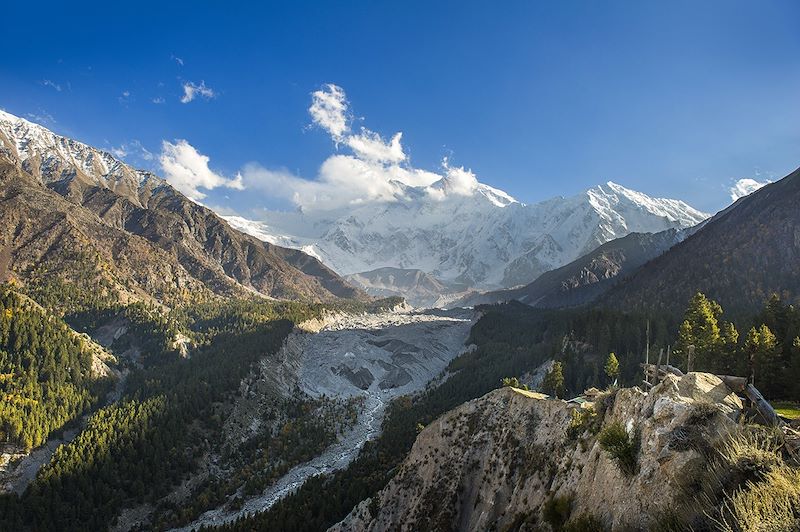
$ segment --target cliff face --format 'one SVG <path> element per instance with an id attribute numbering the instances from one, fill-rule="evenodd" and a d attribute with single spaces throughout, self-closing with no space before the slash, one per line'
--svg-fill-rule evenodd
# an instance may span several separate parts
<path id="1" fill-rule="evenodd" d="M 390 483 L 380 493 L 358 505 L 346 519 L 331 529 L 341 531 L 426 530 L 545 530 L 571 524 L 577 529 L 646 530 L 670 517 L 670 509 L 681 508 L 680 520 L 686 523 L 702 518 L 703 509 L 695 504 L 697 490 L 712 467 L 712 449 L 721 446 L 734 426 L 742 402 L 715 376 L 694 372 L 681 378 L 670 376 L 647 395 L 636 387 L 598 396 L 592 406 L 572 404 L 512 388 L 502 388 L 458 407 L 430 424 L 420 433 L 411 452 Z M 616 427 L 632 450 L 627 474 L 623 462 L 613 457 L 599 441 Z"/>

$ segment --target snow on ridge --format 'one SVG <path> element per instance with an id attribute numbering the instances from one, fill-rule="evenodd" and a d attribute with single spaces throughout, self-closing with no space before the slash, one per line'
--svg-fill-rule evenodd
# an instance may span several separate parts
<path id="1" fill-rule="evenodd" d="M 66 168 L 73 168 L 92 178 L 101 186 L 114 186 L 121 181 L 131 180 L 134 189 L 144 187 L 151 179 L 153 174 L 139 171 L 105 151 L 73 139 L 59 135 L 45 127 L 0 109 L 0 146 L 5 136 L 8 142 L 13 143 L 13 154 L 20 164 L 38 156 L 41 160 L 42 180 L 57 180 L 61 178 L 61 173 L 52 176 L 46 175 L 51 169 Z"/>
<path id="2" fill-rule="evenodd" d="M 300 249 L 311 245 L 318 258 L 342 275 L 365 272 L 384 267 L 418 269 L 445 281 L 463 282 L 479 288 L 494 288 L 529 282 L 542 273 L 575 259 L 608 241 L 634 232 L 656 232 L 671 228 L 687 228 L 703 221 L 708 216 L 680 201 L 651 197 L 612 183 L 594 187 L 574 196 L 554 198 L 530 205 L 521 204 L 503 191 L 478 183 L 471 194 L 433 195 L 425 192 L 429 187 L 406 187 L 398 201 L 356 205 L 347 209 L 325 212 L 267 212 L 262 223 L 244 219 L 237 220 L 240 229 L 266 241 Z"/>

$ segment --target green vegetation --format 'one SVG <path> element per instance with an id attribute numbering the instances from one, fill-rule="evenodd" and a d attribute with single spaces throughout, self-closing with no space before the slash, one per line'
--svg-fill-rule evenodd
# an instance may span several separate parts
<path id="1" fill-rule="evenodd" d="M 684 364 L 690 346 L 694 346 L 695 357 L 694 370 L 724 374 L 746 376 L 753 378 L 755 384 L 766 397 L 774 399 L 794 399 L 800 397 L 800 310 L 791 305 L 783 304 L 777 295 L 773 295 L 767 302 L 763 311 L 748 321 L 752 324 L 743 339 L 732 323 L 722 321 L 723 310 L 717 303 L 698 293 L 690 301 L 683 322 L 680 327 L 676 353 Z"/>
<path id="2" fill-rule="evenodd" d="M 85 340 L 72 333 L 62 321 L 48 314 L 29 300 L 7 288 L 0 288 L 0 440 L 12 442 L 29 449 L 43 443 L 53 431 L 57 430 L 89 409 L 104 395 L 109 383 L 92 375 L 92 356 Z"/>
<path id="3" fill-rule="evenodd" d="M 561 361 L 555 361 L 552 367 L 545 377 L 542 384 L 543 391 L 555 397 L 563 398 L 565 390 L 564 383 L 563 367 Z"/>
<path id="4" fill-rule="evenodd" d="M 611 352 L 606 360 L 604 371 L 606 375 L 612 383 L 618 378 L 620 369 L 619 368 L 619 363 L 615 353 Z"/>
<path id="5" fill-rule="evenodd" d="M 640 439 L 638 431 L 634 430 L 632 434 L 628 434 L 624 426 L 620 422 L 615 421 L 601 430 L 598 436 L 598 441 L 603 449 L 610 454 L 624 474 L 628 476 L 634 475 L 637 469 L 640 444 Z"/>
<path id="6" fill-rule="evenodd" d="M 570 516 L 572 507 L 573 497 L 565 495 L 563 496 L 550 496 L 545 502 L 542 507 L 542 516 L 544 521 L 549 524 L 552 529 L 557 532 L 562 531 Z"/>
<path id="7" fill-rule="evenodd" d="M 511 387 L 520 389 L 528 391 L 529 387 L 525 384 L 521 383 L 517 377 L 504 377 L 501 381 L 501 385 L 504 387 Z"/>
<path id="8" fill-rule="evenodd" d="M 787 401 L 779 401 L 771 403 L 777 414 L 791 420 L 800 419 L 800 403 L 793 402 Z"/>
<path id="9" fill-rule="evenodd" d="M 781 531 L 798 530 L 800 523 L 800 471 L 795 459 L 787 455 L 783 433 L 756 426 L 743 426 L 733 431 L 720 447 L 704 485 L 703 499 L 713 501 L 705 511 L 719 530 L 729 532 L 743 532 L 753 530 L 772 530 Z"/>
<path id="10" fill-rule="evenodd" d="M 0 530 L 48 529 L 75 530 L 108 528 L 122 508 L 146 502 L 154 505 L 178 483 L 194 471 L 203 456 L 224 444 L 223 412 L 256 361 L 274 356 L 296 323 L 332 311 L 367 311 L 397 304 L 393 299 L 370 304 L 312 305 L 254 300 L 208 302 L 165 312 L 160 308 L 143 305 L 85 310 L 67 316 L 87 330 L 114 319 L 125 319 L 129 331 L 111 345 L 113 349 L 124 350 L 134 341 L 142 351 L 141 365 L 132 365 L 123 397 L 118 404 L 103 408 L 89 418 L 88 426 L 69 444 L 62 446 L 21 497 L 0 496 Z M 232 470 L 232 481 L 249 479 L 249 492 L 260 489 L 290 467 L 313 456 L 332 441 L 336 430 L 355 420 L 354 405 L 303 401 L 275 404 L 264 416 L 281 416 L 279 430 L 226 450 L 226 466 Z M 40 348 L 52 340 L 78 339 L 62 322 L 40 311 L 36 320 L 23 328 L 16 311 L 6 312 L 7 304 L 1 314 L 11 351 L 0 349 L 2 360 L 18 358 L 25 372 L 37 370 L 42 386 L 68 378 L 85 387 L 89 361 L 77 342 L 50 350 Z M 180 510 L 164 502 L 156 508 L 157 527 L 175 526 L 229 495 L 238 485 L 212 481 L 198 490 L 193 504 Z M 171 344 L 177 331 L 191 339 L 196 345 L 189 358 L 179 357 Z M 51 405 L 73 417 L 92 402 L 85 399 L 70 411 L 70 403 L 51 401 L 52 394 L 40 403 L 43 408 Z M 21 381 L 15 375 L 14 379 L 4 378 L 2 392 L 11 393 L 10 385 Z M 39 428 L 39 442 L 51 431 Z M 12 402 L 3 401 L 4 413 Z M 7 422 L 5 431 L 16 426 Z"/>

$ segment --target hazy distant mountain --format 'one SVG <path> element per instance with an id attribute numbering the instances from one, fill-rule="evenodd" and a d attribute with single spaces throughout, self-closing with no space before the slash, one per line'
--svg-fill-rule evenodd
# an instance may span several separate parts
<path id="1" fill-rule="evenodd" d="M 467 306 L 513 300 L 517 300 L 535 307 L 546 308 L 576 306 L 593 301 L 647 262 L 662 254 L 694 232 L 697 227 L 682 230 L 670 229 L 657 233 L 632 233 L 604 244 L 587 254 L 566 265 L 543 274 L 533 282 L 518 288 L 469 295 L 454 304 Z"/>
<path id="2" fill-rule="evenodd" d="M 800 183 L 800 169 L 781 180 L 766 186 L 738 200 L 732 205 L 712 218 L 696 233 L 637 271 L 622 283 L 611 290 L 603 300 L 609 304 L 623 308 L 649 308 L 680 311 L 695 292 L 700 291 L 721 303 L 726 312 L 736 315 L 747 315 L 761 308 L 771 293 L 778 293 L 789 302 L 800 303 Z"/>
<path id="3" fill-rule="evenodd" d="M 234 294 L 260 293 L 266 296 L 317 300 L 365 296 L 317 260 L 301 252 L 268 244 L 234 229 L 212 211 L 193 202 L 154 174 L 134 169 L 106 153 L 4 112 L 0 112 L 0 219 L 7 230 L 0 234 L 0 276 L 42 282 L 53 276 L 92 287 L 97 283 L 96 291 L 114 292 L 133 299 L 151 296 L 161 300 L 189 297 L 203 299 L 205 293 Z"/>
<path id="4" fill-rule="evenodd" d="M 466 287 L 443 282 L 420 270 L 392 268 L 388 267 L 349 275 L 345 277 L 351 284 L 364 290 L 371 295 L 381 297 L 400 296 L 405 297 L 408 303 L 416 307 L 426 308 L 444 306 L 464 293 Z"/>
<path id="5" fill-rule="evenodd" d="M 432 185 L 416 187 L 401 185 L 394 201 L 376 202 L 352 206 L 345 210 L 282 213 L 270 211 L 262 222 L 228 217 L 231 224 L 262 239 L 279 245 L 299 248 L 319 258 L 343 275 L 390 267 L 423 271 L 442 281 L 489 289 L 514 286 L 531 282 L 545 272 L 561 266 L 584 255 L 604 243 L 632 232 L 657 232 L 694 226 L 708 216 L 677 200 L 652 198 L 610 182 L 569 198 L 560 197 L 532 205 L 522 204 L 503 192 L 479 183 L 468 191 L 451 187 L 446 177 Z"/>

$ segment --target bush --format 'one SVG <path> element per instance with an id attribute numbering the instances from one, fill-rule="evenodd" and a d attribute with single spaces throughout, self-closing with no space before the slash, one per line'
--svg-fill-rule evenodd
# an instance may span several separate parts
<path id="1" fill-rule="evenodd" d="M 599 429 L 599 423 L 596 422 L 600 419 L 594 407 L 587 407 L 585 408 L 576 408 L 571 411 L 570 416 L 570 421 L 567 432 L 569 438 L 573 440 L 579 438 L 587 429 L 595 435 Z"/>
<path id="2" fill-rule="evenodd" d="M 598 440 L 602 448 L 612 456 L 620 469 L 626 476 L 631 476 L 636 473 L 640 443 L 640 436 L 637 429 L 630 436 L 623 425 L 618 421 L 612 423 L 602 430 L 598 436 Z"/>
<path id="3" fill-rule="evenodd" d="M 569 519 L 571 511 L 572 501 L 572 497 L 565 495 L 558 497 L 552 496 L 546 500 L 542 508 L 542 513 L 544 521 L 548 523 L 554 531 L 559 531 L 563 530 L 565 525 Z"/>

